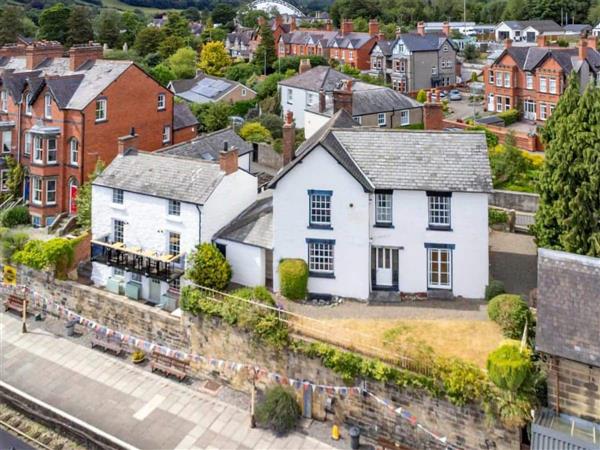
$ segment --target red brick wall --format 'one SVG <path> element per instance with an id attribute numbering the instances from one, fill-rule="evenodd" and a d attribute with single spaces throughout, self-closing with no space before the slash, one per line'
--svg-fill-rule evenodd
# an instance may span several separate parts
<path id="1" fill-rule="evenodd" d="M 198 135 L 197 127 L 189 127 L 180 129 L 175 131 L 173 137 L 174 138 L 173 143 L 176 144 L 187 141 L 192 139 Z"/>

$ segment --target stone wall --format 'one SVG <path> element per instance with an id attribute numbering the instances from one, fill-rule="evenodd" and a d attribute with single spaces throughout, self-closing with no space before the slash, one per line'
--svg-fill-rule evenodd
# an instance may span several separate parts
<path id="1" fill-rule="evenodd" d="M 537 212 L 539 205 L 539 196 L 538 194 L 509 191 L 499 190 L 495 190 L 493 193 L 489 194 L 489 204 L 492 206 L 519 211 L 533 213 Z"/>
<path id="2" fill-rule="evenodd" d="M 207 317 L 196 318 L 184 314 L 181 318 L 108 292 L 67 281 L 55 281 L 45 274 L 21 269 L 18 276 L 18 284 L 25 284 L 45 296 L 60 300 L 62 304 L 93 320 L 119 331 L 131 334 L 179 349 L 230 361 L 252 363 L 291 378 L 329 385 L 345 385 L 341 377 L 324 367 L 319 360 L 288 350 L 276 351 L 255 341 L 252 335 L 234 328 L 217 318 Z M 367 381 L 366 388 L 379 397 L 391 400 L 395 407 L 403 407 L 416 416 L 421 424 L 441 436 L 446 436 L 449 442 L 463 449 L 519 450 L 519 431 L 487 426 L 481 406 L 473 405 L 459 408 L 444 400 L 432 398 L 423 391 L 393 387 Z M 372 438 L 414 449 L 430 449 L 443 448 L 424 432 L 377 403 L 370 397 L 355 394 L 344 398 L 336 397 L 334 404 L 334 414 L 338 420 L 359 425 L 364 433 Z M 209 373 L 235 388 L 246 390 L 250 387 L 248 373 L 192 363 L 192 370 L 205 375 Z M 315 419 L 331 418 L 331 413 L 324 412 L 328 393 L 313 392 L 312 413 Z M 266 380 L 260 380 L 257 387 L 264 388 Z"/>

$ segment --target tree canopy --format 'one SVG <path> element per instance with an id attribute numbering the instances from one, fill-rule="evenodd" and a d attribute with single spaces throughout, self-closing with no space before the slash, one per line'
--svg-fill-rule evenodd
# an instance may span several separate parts
<path id="1" fill-rule="evenodd" d="M 228 53 L 224 46 L 223 42 L 208 42 L 202 50 L 198 67 L 206 73 L 210 75 L 223 76 L 227 67 L 231 65 L 231 61 Z"/>

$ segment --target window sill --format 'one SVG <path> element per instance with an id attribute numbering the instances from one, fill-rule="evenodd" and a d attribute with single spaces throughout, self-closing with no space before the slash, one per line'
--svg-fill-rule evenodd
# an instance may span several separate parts
<path id="1" fill-rule="evenodd" d="M 124 205 L 122 204 L 111 203 L 111 208 L 119 210 L 124 210 L 126 209 Z"/>
<path id="2" fill-rule="evenodd" d="M 376 228 L 387 228 L 391 229 L 395 228 L 393 224 L 391 223 L 375 223 L 374 226 Z"/>
<path id="3" fill-rule="evenodd" d="M 451 227 L 449 226 L 443 226 L 429 225 L 426 230 L 431 231 L 444 231 L 451 232 L 453 231 Z"/>
<path id="4" fill-rule="evenodd" d="M 452 291 L 452 287 L 451 286 L 445 287 L 437 287 L 428 286 L 427 290 L 430 291 Z"/>
<path id="5" fill-rule="evenodd" d="M 309 272 L 309 278 L 320 278 L 335 279 L 335 274 L 333 273 Z"/>
<path id="6" fill-rule="evenodd" d="M 314 229 L 329 230 L 333 230 L 333 227 L 330 225 L 308 224 L 310 225 L 306 228 L 309 229 Z"/>
<path id="7" fill-rule="evenodd" d="M 171 222 L 180 223 L 184 222 L 183 221 L 181 217 L 182 216 L 179 216 L 167 215 L 167 217 L 166 219 Z"/>
<path id="8" fill-rule="evenodd" d="M 102 119 L 100 120 L 95 120 L 95 123 L 98 124 L 106 123 L 109 121 L 106 119 Z"/>
<path id="9" fill-rule="evenodd" d="M 65 165 L 67 166 L 67 167 L 79 169 L 79 165 L 77 164 L 70 163 Z"/>

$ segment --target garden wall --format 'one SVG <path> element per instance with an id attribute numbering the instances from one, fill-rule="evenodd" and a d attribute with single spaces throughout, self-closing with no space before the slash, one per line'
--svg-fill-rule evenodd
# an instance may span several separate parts
<path id="1" fill-rule="evenodd" d="M 251 363 L 288 377 L 328 385 L 344 385 L 341 377 L 323 366 L 319 360 L 288 350 L 276 351 L 261 343 L 256 343 L 252 335 L 239 330 L 214 317 L 192 317 L 185 314 L 180 318 L 114 294 L 68 281 L 55 281 L 47 274 L 20 268 L 17 283 L 27 285 L 41 294 L 54 299 L 84 316 L 119 331 L 167 345 L 171 347 L 233 362 Z M 448 442 L 462 449 L 476 449 L 519 450 L 519 432 L 498 427 L 487 427 L 482 409 L 477 404 L 459 408 L 444 400 L 433 398 L 423 391 L 393 387 L 367 381 L 366 388 L 380 398 L 392 400 L 394 407 L 406 408 L 425 428 L 448 438 Z M 335 396 L 334 408 L 335 416 L 340 420 L 360 426 L 364 435 L 391 443 L 395 442 L 412 449 L 426 449 L 445 448 L 424 432 L 370 397 L 356 394 L 343 398 Z M 209 371 L 222 381 L 240 389 L 247 389 L 249 385 L 248 373 L 193 363 L 193 369 L 206 375 Z M 313 418 L 324 419 L 327 393 L 315 390 L 313 396 Z M 267 380 L 261 379 L 257 385 L 262 388 Z"/>
<path id="2" fill-rule="evenodd" d="M 539 205 L 539 194 L 500 190 L 494 190 L 494 192 L 489 195 L 489 205 L 523 212 L 536 213 Z"/>

